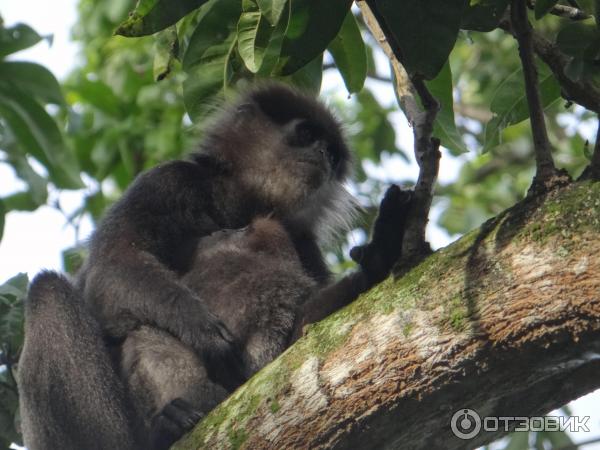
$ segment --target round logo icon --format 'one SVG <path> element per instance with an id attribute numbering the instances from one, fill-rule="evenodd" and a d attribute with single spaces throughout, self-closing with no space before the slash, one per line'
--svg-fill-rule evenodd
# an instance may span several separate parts
<path id="1" fill-rule="evenodd" d="M 451 428 L 454 435 L 460 439 L 467 440 L 474 438 L 481 430 L 481 419 L 477 412 L 471 409 L 460 409 L 453 414 L 451 421 Z"/>

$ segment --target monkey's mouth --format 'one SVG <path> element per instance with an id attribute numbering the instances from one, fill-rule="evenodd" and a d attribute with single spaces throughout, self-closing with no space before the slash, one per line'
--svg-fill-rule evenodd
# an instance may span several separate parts
<path id="1" fill-rule="evenodd" d="M 325 169 L 322 159 L 318 158 L 305 158 L 297 160 L 298 162 L 305 165 L 309 165 L 320 169 L 323 170 Z"/>

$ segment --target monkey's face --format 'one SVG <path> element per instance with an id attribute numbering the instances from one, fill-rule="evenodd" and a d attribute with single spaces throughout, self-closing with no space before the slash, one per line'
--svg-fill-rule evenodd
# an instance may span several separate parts
<path id="1" fill-rule="evenodd" d="M 285 210 L 296 209 L 312 199 L 317 192 L 342 183 L 347 175 L 350 157 L 338 124 L 329 111 L 315 100 L 289 88 L 278 85 L 270 85 L 251 92 L 240 100 L 233 113 L 234 120 L 229 130 L 239 137 L 236 144 L 226 150 L 237 153 L 228 158 L 236 163 L 235 170 L 245 186 L 273 206 L 275 210 L 281 209 Z"/>

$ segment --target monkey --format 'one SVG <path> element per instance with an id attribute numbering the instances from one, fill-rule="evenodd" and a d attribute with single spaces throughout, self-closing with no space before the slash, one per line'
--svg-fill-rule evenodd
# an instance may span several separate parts
<path id="1" fill-rule="evenodd" d="M 344 185 L 350 173 L 351 157 L 338 122 L 325 106 L 310 97 L 284 85 L 268 84 L 251 89 L 229 105 L 206 130 L 200 148 L 187 159 L 167 162 L 141 174 L 104 216 L 90 240 L 88 258 L 72 284 L 58 274 L 42 273 L 33 280 L 25 309 L 26 335 L 19 371 L 24 438 L 29 449 L 64 448 L 167 448 L 209 410 L 301 335 L 301 328 L 330 314 L 385 277 L 400 254 L 404 220 L 410 207 L 410 195 L 393 185 L 383 199 L 371 242 L 353 252 L 360 269 L 334 284 L 319 247 L 320 239 L 341 227 L 355 205 Z M 211 292 L 210 278 L 200 274 L 214 266 L 207 254 L 233 242 L 258 262 L 263 252 L 252 247 L 253 231 L 243 231 L 248 225 L 269 228 L 275 236 L 285 235 L 296 266 L 283 277 L 283 284 L 305 283 L 311 298 L 294 300 L 293 324 L 286 318 L 285 338 L 270 338 L 267 329 L 260 331 L 242 311 L 247 298 L 241 294 L 233 305 L 240 316 L 226 325 L 228 316 L 218 317 L 219 290 Z M 166 381 L 187 376 L 184 386 L 198 387 L 193 393 L 172 392 Z M 166 355 L 159 367 L 139 363 L 152 358 L 152 351 Z M 252 354 L 254 339 L 263 340 L 261 357 Z M 271 310 L 275 318 L 286 314 L 283 308 Z M 254 223 L 253 219 L 269 216 L 272 221 Z M 237 230 L 218 238 L 218 230 Z M 286 259 L 284 251 L 275 255 L 281 262 Z M 263 310 L 254 304 L 254 313 L 260 315 Z M 228 278 L 216 277 L 217 282 L 226 283 Z M 95 410 L 105 408 L 106 414 L 95 414 Z M 195 364 L 176 365 L 177 360 Z M 273 297 L 270 306 L 283 298 Z M 230 260 L 243 265 L 243 258 Z M 278 326 L 264 317 L 268 326 Z"/>
<path id="2" fill-rule="evenodd" d="M 244 366 L 249 377 L 276 357 L 287 347 L 301 306 L 318 287 L 318 283 L 305 272 L 290 237 L 282 224 L 274 219 L 261 217 L 253 220 L 249 226 L 236 230 L 221 230 L 201 239 L 196 249 L 191 270 L 181 278 L 181 282 L 203 299 L 209 310 L 217 316 L 240 344 Z M 128 336 L 123 344 L 121 369 L 130 391 L 134 392 L 134 405 L 139 416 L 148 418 L 169 399 L 178 399 L 170 408 L 170 414 L 189 415 L 191 423 L 212 409 L 230 394 L 228 390 L 209 379 L 202 360 L 186 346 L 160 329 L 143 325 Z M 152 440 L 164 442 L 164 447 L 181 434 L 179 423 L 160 416 L 156 420 L 167 422 L 164 426 L 158 427 L 147 424 L 148 429 L 160 428 L 173 431 L 171 437 L 166 431 Z"/>

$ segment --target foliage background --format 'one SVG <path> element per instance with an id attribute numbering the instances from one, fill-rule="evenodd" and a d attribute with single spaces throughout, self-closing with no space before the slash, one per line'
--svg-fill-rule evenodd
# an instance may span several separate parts
<path id="1" fill-rule="evenodd" d="M 59 84 L 43 67 L 14 66 L 20 55 L 12 52 L 46 39 L 31 29 L 23 29 L 19 46 L 12 48 L 0 39 L 0 114 L 0 163 L 14 171 L 18 182 L 0 189 L 0 226 L 6 214 L 18 214 L 50 206 L 62 216 L 75 237 L 70 248 L 65 249 L 62 259 L 63 269 L 73 272 L 85 251 L 81 241 L 107 206 L 117 198 L 138 172 L 165 160 L 183 156 L 202 135 L 185 110 L 187 91 L 212 87 L 187 85 L 181 66 L 189 71 L 194 62 L 178 62 L 172 58 L 169 30 L 152 37 L 126 38 L 112 34 L 135 4 L 128 0 L 95 1 L 80 0 L 73 37 L 82 49 L 78 64 Z M 498 30 L 491 33 L 461 31 L 449 62 L 429 85 L 432 91 L 454 98 L 455 108 L 443 110 L 436 131 L 445 146 L 432 221 L 449 235 L 458 236 L 522 199 L 534 173 L 531 140 L 523 107 L 521 74 L 514 40 Z M 373 49 L 372 39 L 365 35 L 364 71 L 367 76 L 367 88 L 349 97 L 348 92 L 360 90 L 361 55 L 345 55 L 355 63 L 338 74 L 344 63 L 344 48 L 331 48 L 324 58 L 327 97 L 345 123 L 351 124 L 348 131 L 357 156 L 356 183 L 351 186 L 367 211 L 347 240 L 330 250 L 329 261 L 340 270 L 348 268 L 347 249 L 363 240 L 380 194 L 390 181 L 411 186 L 417 174 L 412 154 L 412 136 L 395 105 L 387 65 L 381 53 Z M 577 176 L 588 162 L 593 126 L 592 115 L 581 107 L 566 106 L 552 78 L 541 68 L 549 129 L 557 164 Z M 3 344 L 1 363 L 13 364 L 22 339 L 20 305 L 28 278 L 19 275 L 0 288 L 0 334 Z M 2 407 L 0 411 L 0 434 L 7 443 L 20 440 L 12 427 L 16 398 L 11 388 L 10 370 L 0 372 Z M 535 26 L 554 37 L 565 23 L 549 15 Z M 23 249 L 25 259 L 49 238 L 40 223 L 38 237 L 28 240 Z M 316 87 L 321 70 L 305 73 L 305 84 Z M 1 251 L 3 269 L 15 275 L 20 269 L 10 270 L 12 256 Z M 269 54 L 249 55 L 260 69 Z M 178 28 L 184 34 L 197 18 L 189 17 Z M 438 231 L 433 244 L 443 245 L 449 239 Z M 187 101 L 187 106 L 194 120 L 203 114 Z M 22 112 L 11 124 L 11 104 Z M 169 71 L 168 76 L 158 83 L 154 81 Z M 34 151 L 25 155 L 23 144 Z"/>

